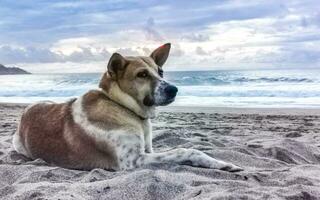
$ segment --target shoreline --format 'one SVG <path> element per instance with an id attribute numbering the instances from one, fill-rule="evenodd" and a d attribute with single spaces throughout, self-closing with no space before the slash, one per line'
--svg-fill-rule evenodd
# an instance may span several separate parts
<path id="1" fill-rule="evenodd" d="M 320 115 L 320 108 L 299 108 L 301 107 L 293 108 L 266 108 L 256 107 L 258 108 L 250 107 L 231 107 L 199 106 L 172 106 L 168 105 L 170 106 L 158 107 L 157 110 L 158 112 L 162 112 L 185 113 L 206 113 L 211 114 L 215 113 L 220 114 L 247 114 L 270 115 L 305 115 L 303 116 L 312 115 Z M 17 106 L 20 107 L 24 107 L 30 105 L 29 103 L 16 103 L 4 102 L 0 102 L 0 106 L 8 106 L 13 107 Z"/>
<path id="2" fill-rule="evenodd" d="M 195 107 L 187 106 L 169 106 L 165 107 L 160 107 L 158 110 L 161 112 L 174 112 L 185 113 L 189 112 L 194 113 L 206 113 L 213 114 L 211 113 L 224 114 L 249 114 L 270 115 L 320 115 L 320 108 L 257 108 L 247 107 L 249 108 L 243 107 L 210 107 L 204 106 L 206 107 L 199 106 Z"/>

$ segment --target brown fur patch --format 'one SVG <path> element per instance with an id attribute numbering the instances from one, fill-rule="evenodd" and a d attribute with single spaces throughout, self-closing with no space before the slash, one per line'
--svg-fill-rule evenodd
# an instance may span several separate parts
<path id="1" fill-rule="evenodd" d="M 110 101 L 102 92 L 93 90 L 87 93 L 83 96 L 83 100 L 82 104 L 84 111 L 87 115 L 88 120 L 99 127 L 107 127 L 109 131 L 110 130 L 120 128 L 120 126 L 117 122 L 115 118 L 109 116 L 111 112 L 113 115 L 117 115 L 118 110 L 113 108 L 113 106 L 118 106 L 114 104 L 116 103 L 110 102 Z"/>
<path id="2" fill-rule="evenodd" d="M 23 114 L 21 121 L 20 129 L 19 133 L 26 149 L 29 151 L 34 158 L 42 158 L 47 162 L 56 164 L 64 167 L 80 169 L 90 169 L 94 166 L 99 166 L 110 169 L 117 168 L 115 156 L 110 149 L 107 144 L 103 144 L 105 151 L 96 148 L 95 141 L 88 136 L 80 126 L 74 123 L 71 111 L 71 106 L 73 102 L 72 100 L 71 102 L 59 104 L 38 104 L 30 108 L 27 112 Z M 103 163 L 96 163 L 100 159 Z"/>
<path id="3" fill-rule="evenodd" d="M 85 112 L 90 123 L 94 124 L 103 129 L 112 130 L 119 129 L 128 125 L 125 120 L 118 120 L 127 117 L 137 120 L 137 124 L 140 119 L 137 115 L 130 110 L 114 102 L 107 97 L 103 92 L 96 90 L 91 90 L 83 96 L 82 105 Z"/>

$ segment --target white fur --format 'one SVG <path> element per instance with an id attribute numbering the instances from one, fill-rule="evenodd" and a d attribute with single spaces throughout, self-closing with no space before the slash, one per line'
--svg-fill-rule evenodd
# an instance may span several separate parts
<path id="1" fill-rule="evenodd" d="M 218 160 L 213 158 L 202 152 L 198 150 L 193 149 L 177 148 L 179 149 L 175 149 L 168 151 L 160 153 L 155 153 L 142 155 L 137 162 L 138 165 L 141 166 L 153 163 L 164 163 L 162 162 L 170 163 L 174 163 L 181 164 L 185 163 L 190 162 L 189 165 L 195 166 L 198 167 L 202 167 L 216 169 L 221 169 L 229 171 L 238 171 L 242 170 L 241 168 L 233 164 Z"/>
<path id="2" fill-rule="evenodd" d="M 168 84 L 167 82 L 162 79 L 159 79 L 158 83 L 157 84 L 154 92 L 155 104 L 159 105 L 166 100 L 166 96 L 164 94 L 164 89 Z"/>
<path id="3" fill-rule="evenodd" d="M 19 134 L 19 127 L 17 131 L 13 136 L 13 138 L 12 142 L 14 150 L 21 154 L 22 154 L 28 157 L 31 157 L 26 150 L 24 146 L 21 141 L 21 138 Z"/>
<path id="4" fill-rule="evenodd" d="M 144 134 L 145 148 L 145 152 L 148 153 L 153 153 L 152 142 L 152 127 L 151 120 L 149 119 L 145 120 L 144 119 L 143 126 Z"/>

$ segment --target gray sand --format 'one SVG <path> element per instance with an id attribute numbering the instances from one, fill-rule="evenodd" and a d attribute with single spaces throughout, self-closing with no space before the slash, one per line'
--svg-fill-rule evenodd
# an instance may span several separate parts
<path id="1" fill-rule="evenodd" d="M 271 112 L 256 109 L 249 112 L 237 111 L 230 109 L 226 113 L 220 108 L 216 114 L 213 107 L 209 113 L 196 108 L 190 110 L 169 108 L 160 113 L 154 121 L 154 151 L 162 151 L 179 147 L 199 149 L 216 158 L 234 163 L 243 167 L 245 171 L 236 173 L 232 173 L 216 170 L 170 164 L 152 165 L 130 171 L 114 172 L 98 169 L 87 171 L 71 170 L 49 165 L 40 160 L 32 161 L 13 151 L 11 141 L 12 135 L 16 129 L 23 105 L 0 104 L 0 199 L 144 199 L 291 199 L 320 199 L 320 116 L 314 111 L 305 111 L 298 114 L 291 112 L 287 116 L 284 110 L 275 110 Z"/>

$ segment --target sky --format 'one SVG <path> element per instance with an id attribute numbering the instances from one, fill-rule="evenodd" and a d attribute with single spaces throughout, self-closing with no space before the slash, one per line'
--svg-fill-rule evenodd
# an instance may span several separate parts
<path id="1" fill-rule="evenodd" d="M 153 49 L 169 41 L 172 45 L 171 53 L 165 66 L 166 70 L 174 71 L 181 70 L 204 70 L 290 68 L 299 69 L 320 67 L 320 5 L 319 0 L 213 0 L 190 1 L 184 0 L 164 0 L 158 1 L 126 0 L 76 1 L 26 0 L 22 1 L 0 0 L 0 63 L 10 66 L 18 66 L 34 73 L 97 72 L 103 72 L 112 53 L 118 52 L 125 56 L 134 55 L 150 55 Z"/>

